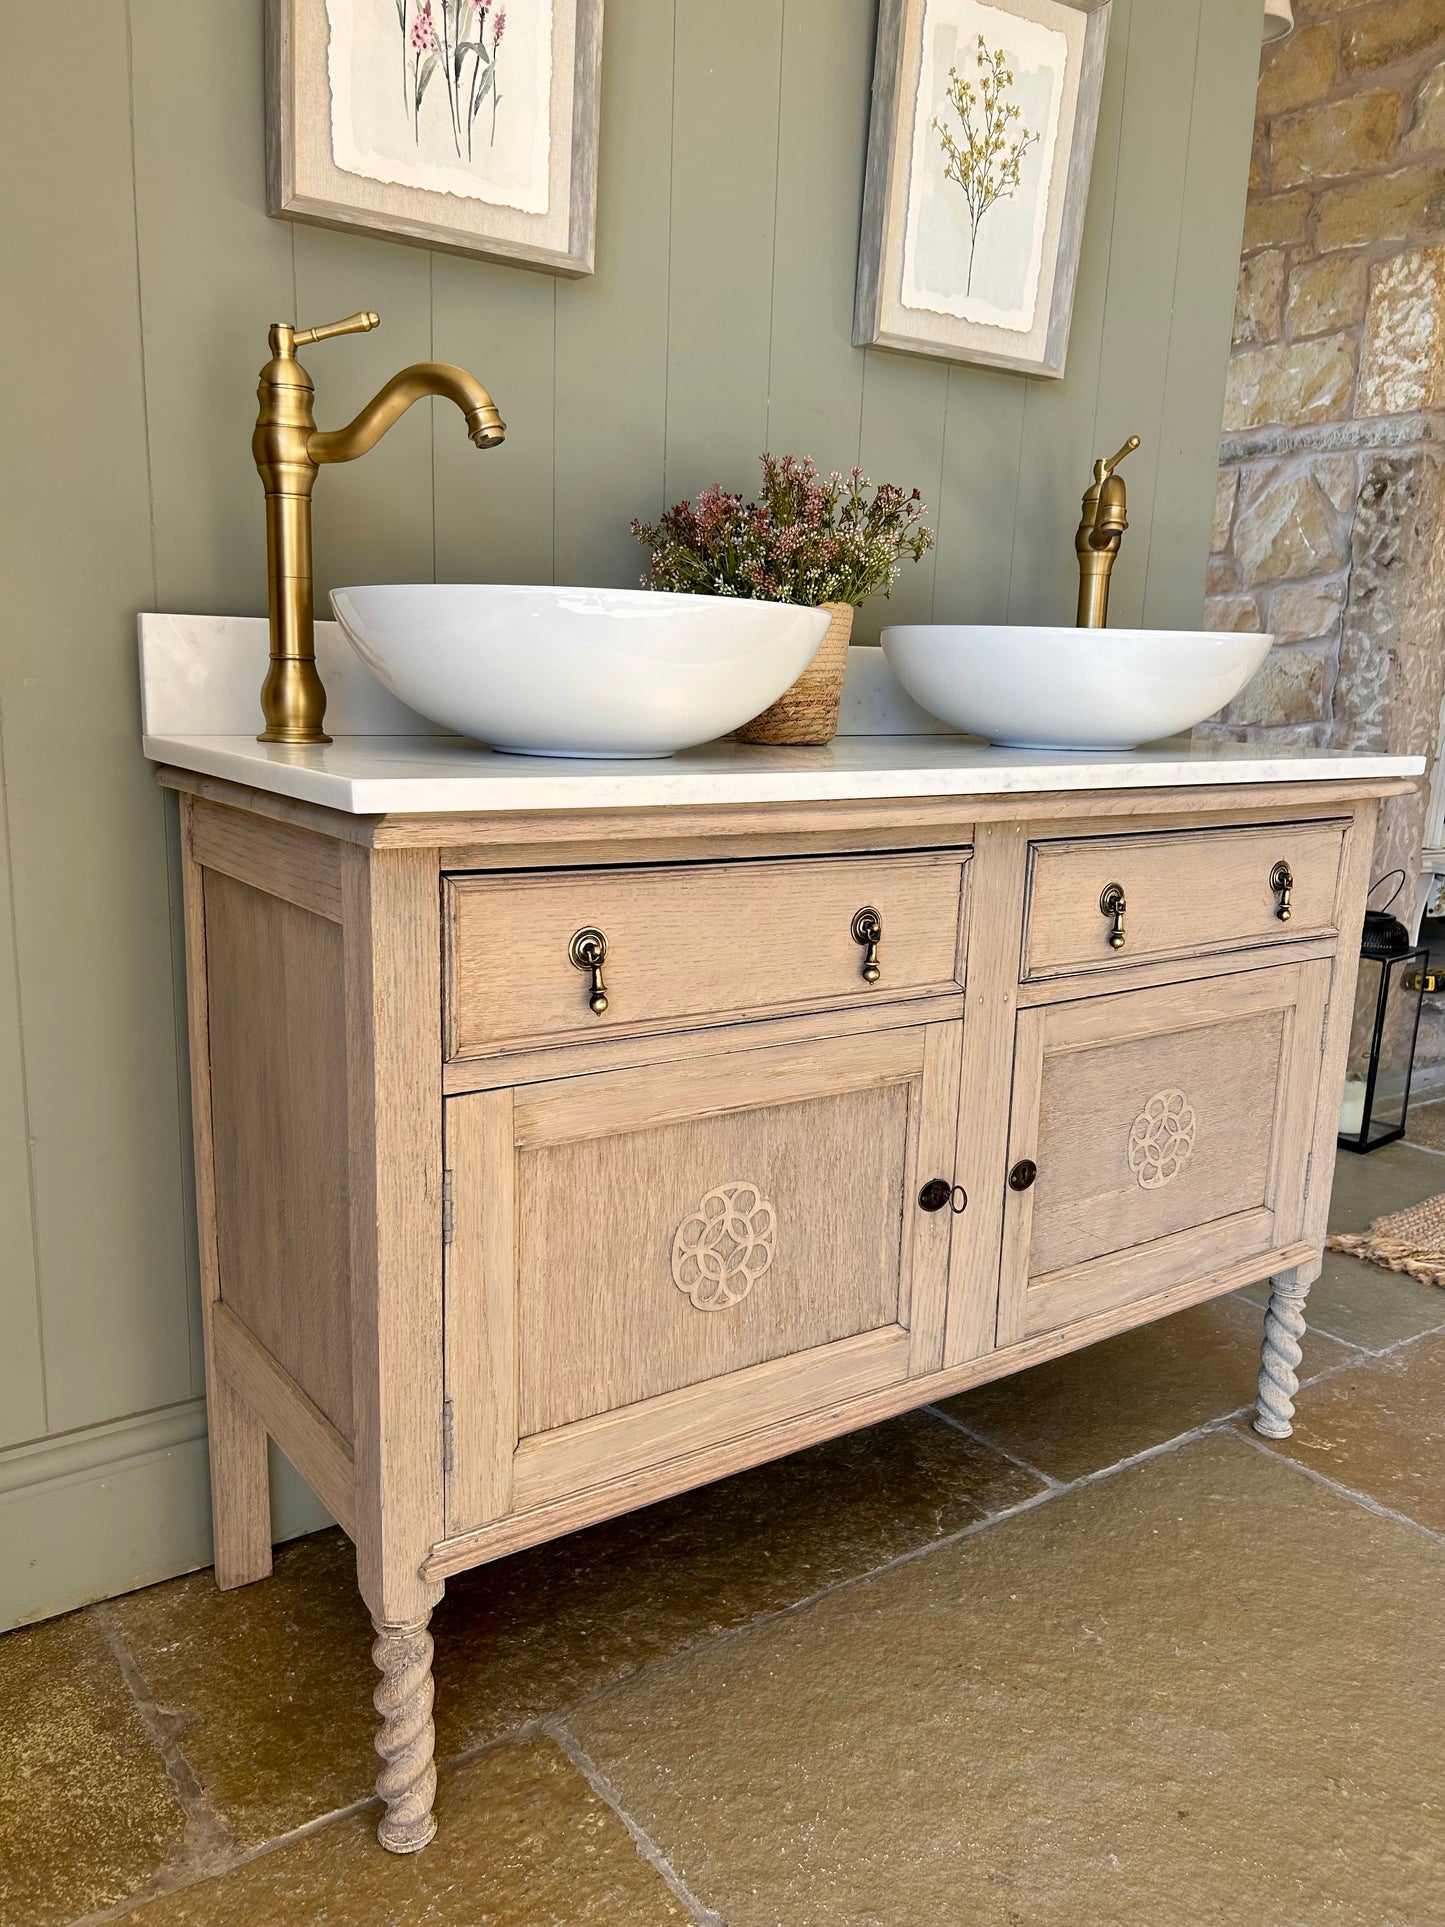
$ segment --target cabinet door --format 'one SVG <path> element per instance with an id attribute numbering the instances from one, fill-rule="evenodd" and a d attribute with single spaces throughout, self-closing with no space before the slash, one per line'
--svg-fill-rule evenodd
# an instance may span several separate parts
<path id="1" fill-rule="evenodd" d="M 919 1208 L 921 1184 L 953 1173 L 960 1027 L 950 1022 L 778 1047 L 728 1049 L 656 1065 L 454 1097 L 445 1107 L 452 1218 L 446 1285 L 447 1394 L 452 1406 L 447 1530 L 461 1532 L 680 1456 L 706 1451 L 801 1413 L 937 1368 L 941 1361 L 950 1211 Z"/>
<path id="2" fill-rule="evenodd" d="M 1288 1246 L 1301 1238 L 1330 964 L 1318 961 L 1029 1009 L 1019 1014 L 1008 1154 L 1012 1185 L 1037 1167 L 1033 1184 L 1006 1191 L 999 1343 L 1011 1344 Z"/>

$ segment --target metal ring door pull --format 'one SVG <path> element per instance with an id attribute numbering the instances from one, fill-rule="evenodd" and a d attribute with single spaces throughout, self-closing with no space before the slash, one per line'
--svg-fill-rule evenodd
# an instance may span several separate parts
<path id="1" fill-rule="evenodd" d="M 590 974 L 589 1007 L 594 1015 L 601 1016 L 608 1010 L 609 1002 L 602 976 L 602 967 L 608 952 L 607 938 L 599 929 L 584 927 L 573 934 L 569 946 L 569 958 L 573 966 Z"/>
<path id="2" fill-rule="evenodd" d="M 947 1179 L 941 1177 L 925 1182 L 918 1195 L 918 1203 L 925 1211 L 936 1212 L 949 1205 L 955 1214 L 960 1214 L 967 1208 L 968 1198 L 965 1189 L 960 1185 L 951 1185 Z"/>
<path id="3" fill-rule="evenodd" d="M 851 932 L 854 942 L 865 948 L 865 956 L 861 971 L 862 978 L 871 986 L 877 984 L 881 977 L 879 951 L 882 935 L 881 916 L 875 907 L 865 906 L 857 911 L 852 919 Z"/>
<path id="4" fill-rule="evenodd" d="M 1010 1170 L 1008 1176 L 1009 1187 L 1016 1192 L 1027 1191 L 1034 1183 L 1037 1176 L 1037 1167 L 1034 1161 L 1028 1158 L 1017 1161 Z"/>
<path id="5" fill-rule="evenodd" d="M 1117 882 L 1110 882 L 1104 887 L 1099 900 L 1100 913 L 1113 921 L 1108 940 L 1111 948 L 1117 951 L 1124 947 L 1126 941 L 1124 919 L 1127 907 L 1123 886 Z"/>
<path id="6" fill-rule="evenodd" d="M 1274 864 L 1269 877 L 1269 888 L 1280 898 L 1275 912 L 1280 921 L 1290 921 L 1292 916 L 1291 898 L 1294 882 L 1291 867 L 1287 861 L 1281 860 Z"/>

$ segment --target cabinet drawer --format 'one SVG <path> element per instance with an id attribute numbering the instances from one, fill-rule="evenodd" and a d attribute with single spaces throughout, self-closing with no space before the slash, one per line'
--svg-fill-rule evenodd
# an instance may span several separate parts
<path id="1" fill-rule="evenodd" d="M 1036 842 L 1031 848 L 1023 975 L 1025 981 L 1279 941 L 1336 934 L 1338 926 L 1337 896 L 1345 822 L 1313 822 Z M 1122 944 L 1114 945 L 1115 917 L 1103 905 L 1111 884 L 1123 892 Z M 1275 866 L 1286 865 L 1292 880 L 1287 919 Z"/>
<path id="2" fill-rule="evenodd" d="M 1035 1168 L 1033 1182 L 1007 1192 L 999 1342 L 1017 1342 L 1290 1245 L 1301 1238 L 1331 963 L 1316 959 L 1213 979 L 1076 1000 L 1024 1011 L 1019 1016 L 1008 1155 L 1011 1170 Z"/>
<path id="3" fill-rule="evenodd" d="M 521 875 L 452 876 L 445 883 L 447 950 L 447 1056 L 478 1057 L 522 1048 L 957 990 L 965 855 L 956 853 L 777 860 Z M 590 973 L 572 962 L 573 938 L 586 929 L 605 936 L 605 1012 L 593 1013 Z M 881 926 L 876 982 L 864 978 L 867 950 L 854 935 L 854 919 L 865 908 L 876 910 Z"/>
<path id="4" fill-rule="evenodd" d="M 661 1065 L 568 1078 L 449 1099 L 445 1124 L 455 1223 L 446 1261 L 446 1370 L 455 1444 L 448 1490 L 448 1529 L 458 1532 L 740 1437 L 761 1427 L 936 1368 L 941 1361 L 950 1212 L 919 1209 L 922 1179 L 952 1172 L 961 1026 L 947 1022 L 803 1044 L 721 1051 Z"/>

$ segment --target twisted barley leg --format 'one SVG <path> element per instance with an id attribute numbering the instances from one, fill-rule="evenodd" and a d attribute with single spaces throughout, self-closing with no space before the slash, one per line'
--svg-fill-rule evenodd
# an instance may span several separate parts
<path id="1" fill-rule="evenodd" d="M 1306 1328 L 1305 1306 L 1309 1285 L 1300 1283 L 1292 1273 L 1272 1280 L 1270 1301 L 1265 1316 L 1264 1337 L 1254 1429 L 1265 1438 L 1281 1439 L 1291 1436 L 1302 1350 L 1301 1342 Z"/>
<path id="2" fill-rule="evenodd" d="M 378 1827 L 378 1840 L 393 1853 L 413 1853 L 425 1847 L 435 1834 L 436 1824 L 432 1809 L 435 1790 L 432 1663 L 433 1643 L 425 1619 L 414 1623 L 387 1624 L 377 1620 L 373 1659 L 382 1676 L 372 1698 L 382 1723 L 374 1744 L 383 1764 L 375 1786 L 387 1809 Z"/>

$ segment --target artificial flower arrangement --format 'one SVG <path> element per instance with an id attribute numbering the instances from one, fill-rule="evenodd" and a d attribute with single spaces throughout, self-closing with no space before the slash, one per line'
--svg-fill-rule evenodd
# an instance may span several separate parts
<path id="1" fill-rule="evenodd" d="M 821 742 L 835 733 L 854 609 L 873 594 L 889 595 L 905 557 L 917 561 L 935 544 L 920 493 L 885 483 L 875 487 L 858 467 L 822 478 L 810 458 L 762 456 L 763 485 L 759 500 L 749 502 L 715 484 L 667 510 L 655 524 L 633 519 L 632 532 L 649 549 L 649 570 L 643 580 L 655 590 L 789 602 L 827 609 L 831 622 L 810 667 L 771 708 L 736 732 L 739 740 L 759 742 Z"/>

